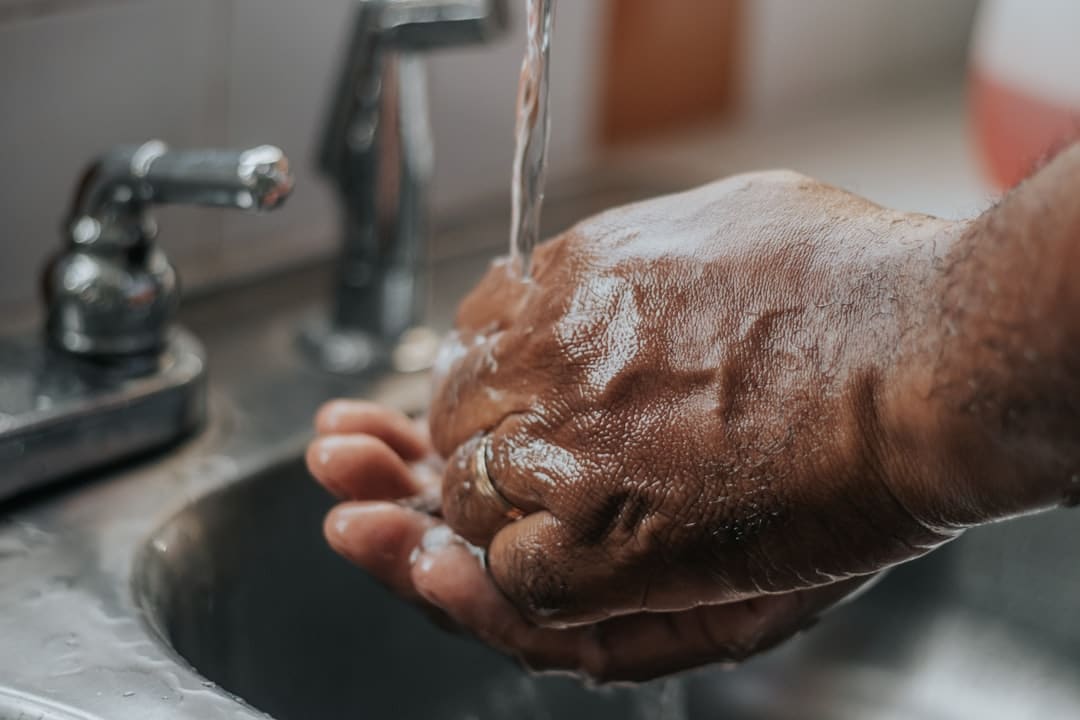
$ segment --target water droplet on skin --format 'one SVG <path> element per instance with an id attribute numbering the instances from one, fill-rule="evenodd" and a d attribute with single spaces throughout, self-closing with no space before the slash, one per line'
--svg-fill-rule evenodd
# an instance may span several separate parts
<path id="1" fill-rule="evenodd" d="M 469 543 L 452 531 L 448 525 L 438 525 L 425 532 L 418 550 L 423 553 L 435 553 L 448 547 L 452 544 L 460 545 L 469 551 L 483 566 L 486 562 L 486 554 L 484 550 Z M 421 570 L 430 570 L 430 559 L 426 557 L 424 562 L 421 566 Z"/>

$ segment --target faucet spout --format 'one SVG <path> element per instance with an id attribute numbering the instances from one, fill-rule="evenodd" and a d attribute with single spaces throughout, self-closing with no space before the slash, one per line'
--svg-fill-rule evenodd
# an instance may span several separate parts
<path id="1" fill-rule="evenodd" d="M 361 372 L 388 359 L 394 344 L 421 321 L 424 299 L 424 264 L 429 236 L 429 187 L 434 157 L 423 50 L 488 41 L 506 27 L 506 0 L 362 0 L 357 3 L 352 33 L 326 119 L 318 156 L 318 168 L 334 184 L 340 201 L 344 248 L 336 270 L 336 287 L 330 319 L 305 328 L 302 341 L 324 368 L 341 373 Z"/>

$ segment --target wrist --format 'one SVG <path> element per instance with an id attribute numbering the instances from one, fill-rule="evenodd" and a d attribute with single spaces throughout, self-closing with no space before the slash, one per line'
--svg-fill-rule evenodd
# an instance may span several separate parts
<path id="1" fill-rule="evenodd" d="M 945 228 L 926 241 L 926 248 L 912 265 L 912 275 L 917 276 L 905 298 L 907 332 L 893 362 L 885 374 L 882 389 L 882 429 L 881 450 L 889 491 L 915 520 L 946 535 L 995 519 L 1015 503 L 1005 490 L 998 492 L 982 483 L 988 469 L 984 466 L 986 438 L 981 435 L 977 425 L 969 422 L 959 405 L 948 400 L 941 368 L 943 352 L 941 288 L 944 284 L 942 268 L 972 231 L 973 223 L 963 223 Z"/>
<path id="2" fill-rule="evenodd" d="M 1074 428 L 1080 426 L 1080 286 L 1074 280 L 1080 249 L 1080 146 L 1072 147 L 976 221 L 967 225 L 950 245 L 943 262 L 929 272 L 918 347 L 909 349 L 897 391 L 897 443 L 909 453 L 910 477 L 907 481 L 942 521 L 964 526 L 1043 510 L 1080 500 L 1080 441 Z"/>

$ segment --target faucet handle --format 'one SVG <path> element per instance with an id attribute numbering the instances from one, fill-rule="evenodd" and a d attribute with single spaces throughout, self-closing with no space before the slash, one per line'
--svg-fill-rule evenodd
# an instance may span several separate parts
<path id="1" fill-rule="evenodd" d="M 120 146 L 100 157 L 87 172 L 77 194 L 69 228 L 72 240 L 83 247 L 99 243 L 129 247 L 154 238 L 156 227 L 148 213 L 149 206 L 167 204 L 198 205 L 254 211 L 272 210 L 280 206 L 292 191 L 293 181 L 287 158 L 281 150 L 272 146 L 261 146 L 247 150 L 172 150 L 163 142 L 155 140 L 136 146 Z"/>
<path id="2" fill-rule="evenodd" d="M 154 204 L 180 204 L 209 206 L 259 211 L 271 210 L 281 206 L 292 190 L 293 182 L 287 158 L 279 148 L 267 145 L 241 151 L 229 150 L 200 150 L 172 151 L 161 141 L 152 141 L 137 148 L 132 157 L 132 168 L 141 172 L 141 180 L 146 183 Z"/>
<path id="3" fill-rule="evenodd" d="M 100 156 L 83 176 L 67 228 L 67 246 L 46 271 L 47 331 L 52 344 L 75 356 L 152 357 L 164 344 L 180 297 L 175 271 L 154 241 L 158 229 L 149 211 L 153 205 L 170 204 L 196 205 L 256 211 L 276 209 L 286 200 L 294 185 L 283 151 L 267 145 L 247 150 L 171 150 L 159 140 L 136 146 L 120 146 Z"/>

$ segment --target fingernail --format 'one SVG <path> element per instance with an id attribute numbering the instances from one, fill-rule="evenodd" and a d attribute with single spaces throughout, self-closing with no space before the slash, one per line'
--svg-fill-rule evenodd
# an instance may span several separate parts
<path id="1" fill-rule="evenodd" d="M 349 446 L 352 442 L 352 438 L 341 436 L 328 436 L 316 441 L 318 452 L 317 461 L 324 467 L 330 463 L 334 454 L 344 447 Z"/>
<path id="2" fill-rule="evenodd" d="M 348 401 L 334 400 L 324 405 L 319 411 L 317 415 L 317 423 L 323 432 L 334 432 L 338 427 L 343 417 L 350 413 L 354 405 Z"/>
<path id="3" fill-rule="evenodd" d="M 332 510 L 332 519 L 331 526 L 335 534 L 343 536 L 347 535 L 356 522 L 362 522 L 369 516 L 379 512 L 381 508 L 369 505 L 348 505 L 341 506 Z"/>
<path id="4" fill-rule="evenodd" d="M 421 596 L 431 604 L 441 608 L 443 604 L 438 594 L 433 587 L 434 572 L 443 555 L 447 552 L 446 548 L 437 550 L 419 550 L 413 566 L 413 577 L 414 587 Z"/>
<path id="5" fill-rule="evenodd" d="M 417 564 L 418 571 L 423 574 L 430 573 L 435 564 L 435 559 L 431 553 L 422 553 Z"/>

